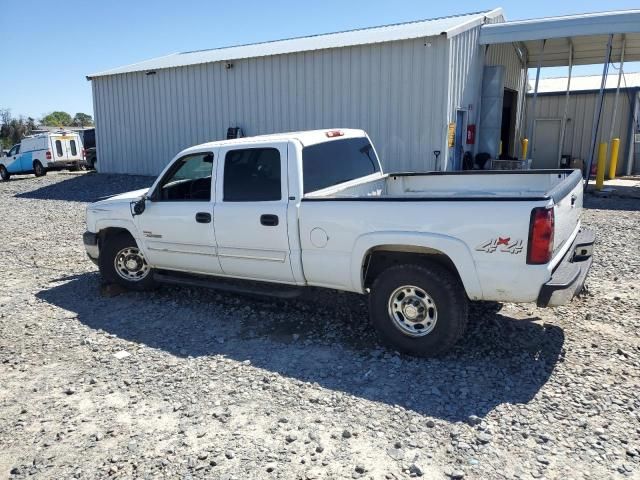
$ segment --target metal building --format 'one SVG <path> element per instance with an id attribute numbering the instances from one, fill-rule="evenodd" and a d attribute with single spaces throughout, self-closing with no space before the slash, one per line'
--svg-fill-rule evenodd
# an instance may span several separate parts
<path id="1" fill-rule="evenodd" d="M 532 156 L 534 168 L 558 168 L 563 156 L 578 160 L 577 166 L 588 158 L 594 121 L 593 114 L 598 98 L 601 76 L 593 76 L 573 77 L 567 102 L 565 94 L 568 78 L 557 78 L 541 79 L 535 113 L 532 112 L 532 94 L 527 95 L 527 115 L 534 115 L 534 124 L 532 142 L 533 147 Z M 640 172 L 640 127 L 639 123 L 640 103 L 640 73 L 628 73 L 623 76 L 623 83 L 616 103 L 617 75 L 609 76 L 605 85 L 600 127 L 597 133 L 597 143 L 610 141 L 609 135 L 620 140 L 620 151 L 616 170 L 618 175 L 622 175 Z M 566 103 L 567 111 L 566 119 L 562 121 Z"/>
<path id="2" fill-rule="evenodd" d="M 229 127 L 241 127 L 246 136 L 314 128 L 347 127 L 362 128 L 370 132 L 386 171 L 459 169 L 464 151 L 486 151 L 495 156 L 501 139 L 505 150 L 514 154 L 521 134 L 526 64 L 516 44 L 479 45 L 481 25 L 505 22 L 501 8 L 485 12 L 250 45 L 174 54 L 87 76 L 92 83 L 100 171 L 156 175 L 176 153 L 187 146 L 224 138 Z"/>

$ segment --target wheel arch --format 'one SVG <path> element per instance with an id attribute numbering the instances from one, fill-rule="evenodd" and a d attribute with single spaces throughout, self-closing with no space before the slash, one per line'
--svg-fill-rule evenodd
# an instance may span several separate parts
<path id="1" fill-rule="evenodd" d="M 96 231 L 98 235 L 99 242 L 103 244 L 108 238 L 120 234 L 127 234 L 135 241 L 139 248 L 143 248 L 142 242 L 140 242 L 136 233 L 137 233 L 132 223 L 124 221 L 109 221 L 108 223 L 104 222 L 99 222 L 96 226 Z"/>
<path id="2" fill-rule="evenodd" d="M 460 280 L 470 300 L 481 300 L 483 295 L 481 287 L 471 253 L 465 243 L 455 238 L 438 234 L 406 232 L 384 232 L 375 234 L 368 234 L 360 237 L 354 246 L 351 267 L 351 275 L 354 290 L 364 293 L 371 284 L 376 275 L 389 266 L 401 263 L 420 263 L 427 262 L 436 263 L 452 271 Z"/>

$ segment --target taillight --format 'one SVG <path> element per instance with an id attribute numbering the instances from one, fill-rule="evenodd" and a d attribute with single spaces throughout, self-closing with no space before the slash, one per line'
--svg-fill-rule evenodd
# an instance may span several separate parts
<path id="1" fill-rule="evenodd" d="M 83 148 L 82 151 L 82 158 L 85 159 L 86 159 L 86 149 Z"/>
<path id="2" fill-rule="evenodd" d="M 46 154 L 46 160 L 51 160 L 52 158 L 52 156 L 51 151 L 47 151 Z"/>
<path id="3" fill-rule="evenodd" d="M 527 255 L 527 264 L 547 264 L 551 259 L 553 250 L 554 234 L 554 212 L 553 208 L 538 207 L 532 210 L 530 219 L 529 236 Z"/>

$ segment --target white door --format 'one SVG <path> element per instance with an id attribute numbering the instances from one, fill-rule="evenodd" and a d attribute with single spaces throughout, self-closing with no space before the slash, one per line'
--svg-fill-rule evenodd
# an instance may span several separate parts
<path id="1" fill-rule="evenodd" d="M 555 169 L 559 168 L 560 154 L 560 141 L 561 119 L 535 119 L 534 146 L 532 154 L 532 168 L 543 169 Z"/>
<path id="2" fill-rule="evenodd" d="M 220 274 L 221 270 L 216 248 L 216 242 L 213 225 L 214 205 L 214 155 L 210 151 L 187 155 L 177 160 L 158 183 L 147 202 L 145 211 L 135 217 L 138 230 L 143 236 L 144 248 L 150 264 L 156 268 L 187 271 L 208 274 Z"/>
<path id="3" fill-rule="evenodd" d="M 69 151 L 68 140 L 71 138 L 63 135 L 51 136 L 51 141 L 53 145 L 53 162 L 68 161 L 68 149 Z"/>
<path id="4" fill-rule="evenodd" d="M 291 267 L 287 223 L 288 196 L 287 175 L 287 143 L 283 142 L 278 144 L 256 145 L 249 148 L 225 147 L 220 150 L 218 170 L 215 228 L 220 261 L 224 274 L 251 279 L 295 283 Z"/>
<path id="5" fill-rule="evenodd" d="M 74 135 L 69 137 L 66 141 L 67 152 L 67 156 L 68 160 L 78 161 L 82 159 L 82 143 L 79 136 Z"/>

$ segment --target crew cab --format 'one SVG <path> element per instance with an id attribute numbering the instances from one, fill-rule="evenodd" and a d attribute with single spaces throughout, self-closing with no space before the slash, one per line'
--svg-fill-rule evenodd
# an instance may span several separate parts
<path id="1" fill-rule="evenodd" d="M 88 205 L 84 242 L 88 256 L 97 263 L 104 280 L 137 290 L 152 288 L 160 282 L 220 287 L 219 276 L 269 283 L 274 293 L 289 292 L 290 287 L 316 286 L 368 295 L 371 322 L 383 340 L 399 351 L 424 356 L 441 354 L 459 339 L 467 323 L 469 301 L 534 302 L 543 307 L 565 304 L 581 291 L 591 264 L 594 234 L 581 227 L 582 179 L 580 172 L 569 170 L 384 173 L 369 137 L 363 130 L 341 129 L 288 133 L 205 143 L 181 151 L 167 166 L 150 188 L 122 194 Z"/>
<path id="2" fill-rule="evenodd" d="M 78 169 L 83 161 L 83 145 L 78 133 L 61 130 L 56 132 L 42 133 L 28 136 L 22 139 L 21 143 L 14 145 L 5 157 L 0 158 L 0 178 L 5 181 L 9 180 L 11 175 L 32 173 L 39 177 L 45 175 L 48 171 L 66 169 Z"/>

